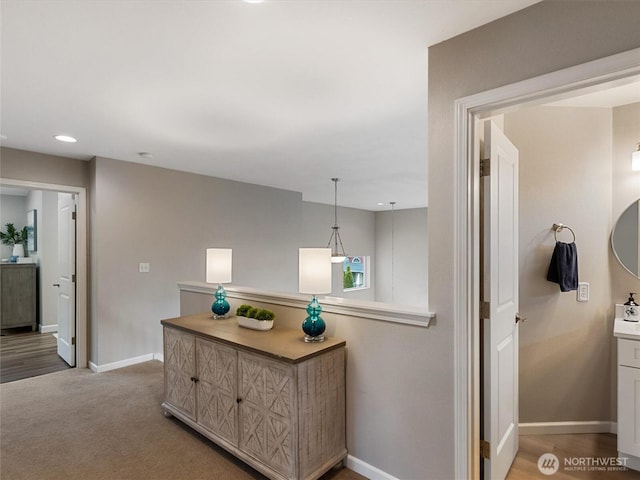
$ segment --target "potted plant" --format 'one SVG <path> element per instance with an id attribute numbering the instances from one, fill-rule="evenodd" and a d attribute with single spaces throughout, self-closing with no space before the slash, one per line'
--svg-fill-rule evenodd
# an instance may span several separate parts
<path id="1" fill-rule="evenodd" d="M 236 311 L 236 315 L 238 319 L 238 324 L 243 327 L 258 330 L 270 330 L 273 326 L 273 322 L 275 315 L 272 311 L 265 309 L 260 309 L 247 304 L 243 304 L 238 307 Z"/>
<path id="2" fill-rule="evenodd" d="M 6 232 L 0 232 L 0 241 L 5 245 L 13 246 L 12 257 L 24 257 L 24 245 L 28 239 L 28 231 L 26 226 L 20 230 L 16 229 L 13 223 L 6 223 Z"/>

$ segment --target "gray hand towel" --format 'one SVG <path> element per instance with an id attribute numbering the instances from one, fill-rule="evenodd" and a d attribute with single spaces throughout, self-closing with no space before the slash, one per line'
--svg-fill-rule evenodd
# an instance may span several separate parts
<path id="1" fill-rule="evenodd" d="M 575 243 L 570 243 L 556 242 L 547 274 L 547 280 L 556 283 L 558 283 L 562 292 L 577 290 L 578 286 L 578 265 L 577 248 Z"/>

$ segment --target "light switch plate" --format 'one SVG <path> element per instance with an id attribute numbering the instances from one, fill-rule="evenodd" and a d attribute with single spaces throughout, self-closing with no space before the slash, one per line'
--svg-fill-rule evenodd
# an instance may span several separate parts
<path id="1" fill-rule="evenodd" d="M 589 283 L 585 282 L 579 282 L 578 284 L 577 295 L 577 301 L 581 302 L 585 302 L 589 301 L 590 297 L 590 287 Z"/>
<path id="2" fill-rule="evenodd" d="M 149 273 L 150 271 L 150 264 L 148 263 L 139 263 L 139 273 Z"/>

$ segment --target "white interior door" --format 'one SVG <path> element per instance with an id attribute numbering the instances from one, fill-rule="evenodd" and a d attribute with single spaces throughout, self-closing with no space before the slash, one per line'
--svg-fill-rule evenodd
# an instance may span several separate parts
<path id="1" fill-rule="evenodd" d="M 58 289 L 58 332 L 57 347 L 58 355 L 62 358 L 71 366 L 75 366 L 76 358 L 75 333 L 76 325 L 76 318 L 75 249 L 76 233 L 75 210 L 75 195 L 66 193 L 58 193 L 58 268 L 59 276 L 58 281 L 55 285 Z"/>
<path id="2" fill-rule="evenodd" d="M 489 159 L 488 176 L 483 176 L 484 269 L 483 293 L 484 303 L 483 326 L 484 386 L 484 437 L 485 442 L 484 479 L 504 479 L 518 451 L 518 326 L 516 321 L 518 302 L 518 151 L 493 121 L 485 121 L 483 158 Z"/>

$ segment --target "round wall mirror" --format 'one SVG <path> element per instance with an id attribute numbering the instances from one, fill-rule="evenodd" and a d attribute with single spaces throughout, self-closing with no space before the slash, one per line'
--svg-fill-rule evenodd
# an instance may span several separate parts
<path id="1" fill-rule="evenodd" d="M 619 217 L 612 233 L 612 248 L 615 255 L 618 260 L 626 270 L 636 277 L 640 279 L 640 199 L 632 203 Z"/>

